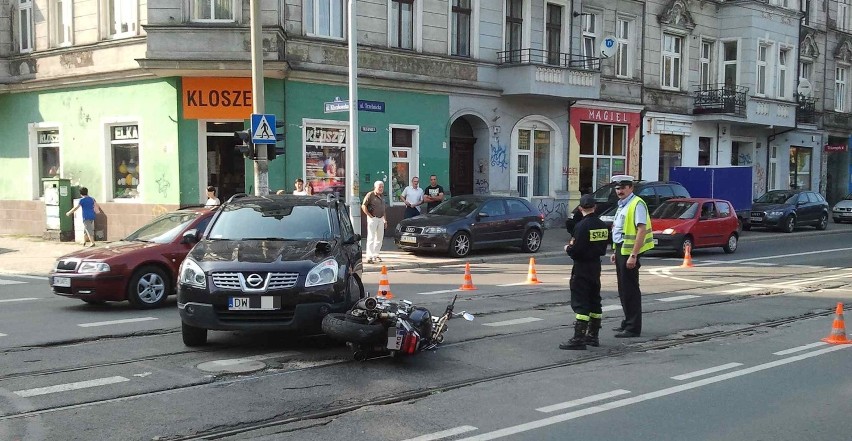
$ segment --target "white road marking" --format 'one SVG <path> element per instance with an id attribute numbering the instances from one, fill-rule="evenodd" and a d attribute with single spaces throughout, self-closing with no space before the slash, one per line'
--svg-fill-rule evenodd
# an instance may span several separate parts
<path id="1" fill-rule="evenodd" d="M 742 363 L 734 363 L 736 362 L 696 371 L 671 377 L 672 379 L 677 380 L 684 380 L 717 372 L 729 369 L 740 366 L 742 366 Z"/>
<path id="2" fill-rule="evenodd" d="M 501 429 L 475 436 L 466 438 L 459 441 L 483 441 L 495 439 L 529 431 L 561 423 L 589 415 L 596 414 L 642 402 L 667 396 L 761 371 L 777 367 L 839 350 L 852 348 L 852 345 L 835 345 L 828 348 L 751 367 L 659 390 L 570 412 Z"/>
<path id="3" fill-rule="evenodd" d="M 17 302 L 26 301 L 39 300 L 39 298 L 14 298 L 12 299 L 4 299 L 0 300 L 0 303 L 4 303 Z"/>
<path id="4" fill-rule="evenodd" d="M 540 412 L 548 413 L 582 405 L 630 393 L 630 391 L 619 389 L 610 392 L 589 396 L 579 399 L 556 404 L 535 409 Z"/>
<path id="5" fill-rule="evenodd" d="M 683 296 L 679 296 L 663 298 L 656 299 L 657 301 L 666 302 L 671 302 L 696 298 L 698 298 L 701 296 L 693 295 L 681 295 Z"/>
<path id="6" fill-rule="evenodd" d="M 830 253 L 835 253 L 843 251 L 848 251 L 852 250 L 852 247 L 843 248 L 835 249 L 806 252 L 786 254 L 776 255 L 761 257 L 723 261 L 723 263 L 735 264 L 738 263 L 752 262 L 760 260 L 773 259 L 779 259 L 788 257 L 792 257 L 808 255 Z"/>
<path id="7" fill-rule="evenodd" d="M 825 276 L 816 277 L 803 279 L 799 279 L 785 282 L 780 282 L 776 285 L 789 286 L 793 286 L 802 285 L 813 282 L 821 282 L 840 279 L 848 278 L 852 277 L 852 273 L 844 273 L 844 274 Z"/>
<path id="8" fill-rule="evenodd" d="M 300 352 L 288 351 L 284 352 L 271 353 L 241 358 L 217 360 L 208 363 L 213 364 L 219 366 L 227 366 L 239 364 L 244 363 L 248 361 L 259 361 L 268 359 L 281 357 L 288 356 L 295 356 L 300 354 Z"/>
<path id="9" fill-rule="evenodd" d="M 8 273 L 0 273 L 0 275 L 11 277 L 20 278 L 39 280 L 48 280 L 49 278 L 50 277 L 42 276 L 35 276 L 22 274 Z"/>
<path id="10" fill-rule="evenodd" d="M 501 284 L 495 286 L 504 287 L 519 286 L 524 285 L 528 285 L 528 284 L 525 280 L 524 282 L 520 282 L 507 284 Z M 571 279 L 569 278 L 568 278 L 569 280 Z"/>
<path id="11" fill-rule="evenodd" d="M 778 264 L 765 262 L 750 262 L 749 264 L 753 266 L 778 266 Z"/>
<path id="12" fill-rule="evenodd" d="M 788 349 L 773 353 L 773 355 L 787 355 L 798 352 L 821 346 L 828 344 L 824 342 L 816 342 L 809 344 L 805 345 Z"/>
<path id="13" fill-rule="evenodd" d="M 151 375 L 153 373 L 151 372 L 142 372 L 144 373 L 134 374 L 133 375 L 133 376 L 143 378 Z"/>
<path id="14" fill-rule="evenodd" d="M 143 317 L 139 318 L 123 319 L 117 320 L 107 321 L 78 324 L 79 327 L 94 327 L 111 325 L 129 323 L 140 322 L 145 321 L 158 320 L 158 318 L 152 317 Z"/>
<path id="15" fill-rule="evenodd" d="M 602 312 L 618 310 L 620 310 L 623 308 L 619 305 L 606 305 L 602 307 Z"/>
<path id="16" fill-rule="evenodd" d="M 417 294 L 422 295 L 430 295 L 448 293 L 461 291 L 458 289 L 447 289 L 445 290 L 440 290 L 436 291 L 426 292 L 417 293 Z"/>
<path id="17" fill-rule="evenodd" d="M 0 337 L 4 337 L 8 335 L 6 334 L 0 333 Z"/>
<path id="18" fill-rule="evenodd" d="M 0 285 L 10 285 L 21 284 L 30 283 L 28 282 L 14 280 L 0 279 Z"/>
<path id="19" fill-rule="evenodd" d="M 743 287 L 745 288 L 740 288 L 724 291 L 722 292 L 729 294 L 743 293 L 760 289 L 761 288 L 753 287 Z"/>
<path id="20" fill-rule="evenodd" d="M 810 265 L 794 264 L 789 264 L 784 266 L 794 268 L 815 269 L 822 269 L 822 267 Z"/>
<path id="21" fill-rule="evenodd" d="M 487 323 L 482 324 L 485 326 L 490 326 L 494 327 L 503 326 L 507 326 L 519 324 L 528 323 L 534 322 L 543 320 L 540 318 L 531 317 L 522 318 L 497 322 Z"/>
<path id="22" fill-rule="evenodd" d="M 432 441 L 441 439 L 473 431 L 478 430 L 478 428 L 471 426 L 459 426 L 459 427 L 421 436 L 415 438 L 411 438 L 404 441 Z"/>
<path id="23" fill-rule="evenodd" d="M 121 376 L 113 376 L 99 379 L 63 384 L 52 386 L 17 391 L 13 392 L 20 397 L 30 397 L 68 391 L 95 387 L 113 384 L 130 381 L 129 379 Z"/>

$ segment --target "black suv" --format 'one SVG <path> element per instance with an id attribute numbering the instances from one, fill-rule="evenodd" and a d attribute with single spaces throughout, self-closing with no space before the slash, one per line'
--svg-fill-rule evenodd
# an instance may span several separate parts
<path id="1" fill-rule="evenodd" d="M 807 225 L 813 225 L 819 230 L 823 230 L 827 227 L 830 210 L 829 205 L 822 195 L 813 191 L 793 190 L 774 190 L 766 193 L 754 201 L 751 209 L 741 214 L 744 220 L 743 229 L 748 230 L 754 227 L 760 227 L 775 228 L 787 233 L 792 232 L 796 226 Z"/>
<path id="2" fill-rule="evenodd" d="M 633 193 L 642 198 L 647 203 L 649 215 L 664 202 L 670 199 L 677 198 L 689 198 L 690 194 L 680 183 L 672 181 L 640 181 L 634 181 Z M 599 188 L 593 193 L 596 203 L 596 212 L 599 216 L 607 225 L 611 227 L 617 207 L 618 197 L 615 191 L 615 183 L 610 183 Z M 573 232 L 574 220 L 570 218 L 566 223 L 566 227 L 569 232 Z"/>
<path id="3" fill-rule="evenodd" d="M 198 241 L 180 267 L 177 294 L 184 343 L 189 347 L 206 344 L 208 330 L 319 330 L 323 316 L 331 312 L 345 312 L 363 296 L 361 236 L 355 233 L 345 204 L 333 197 L 277 195 L 257 197 L 237 195 L 222 205 L 201 238 L 187 232 L 187 240 Z"/>

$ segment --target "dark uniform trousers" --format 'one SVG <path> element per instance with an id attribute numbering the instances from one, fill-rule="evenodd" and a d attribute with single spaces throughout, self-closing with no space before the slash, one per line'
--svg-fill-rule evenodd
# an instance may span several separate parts
<path id="1" fill-rule="evenodd" d="M 628 269 L 626 265 L 629 255 L 622 255 L 621 250 L 621 244 L 616 244 L 615 255 L 616 259 L 615 263 L 616 267 L 618 290 L 621 303 L 625 316 L 620 326 L 626 331 L 633 332 L 637 334 L 641 334 L 642 322 L 642 316 L 641 293 L 639 285 L 640 256 L 636 258 L 636 264 L 634 268 Z"/>
<path id="2" fill-rule="evenodd" d="M 599 259 L 597 260 L 575 260 L 572 267 L 570 282 L 571 302 L 571 306 L 575 314 L 587 316 L 591 313 L 598 314 L 602 314 L 601 295 L 600 296 L 601 286 L 600 280 L 601 274 L 601 263 Z"/>

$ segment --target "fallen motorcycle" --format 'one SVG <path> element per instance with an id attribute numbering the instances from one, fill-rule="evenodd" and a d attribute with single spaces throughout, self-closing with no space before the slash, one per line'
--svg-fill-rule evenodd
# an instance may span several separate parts
<path id="1" fill-rule="evenodd" d="M 338 313 L 329 314 L 323 319 L 322 329 L 330 338 L 345 342 L 353 351 L 353 357 L 357 360 L 362 361 L 368 358 L 388 355 L 392 356 L 411 355 L 421 351 L 433 349 L 444 340 L 444 335 L 448 328 L 447 323 L 451 318 L 459 316 L 470 322 L 474 319 L 473 315 L 463 311 L 457 314 L 453 311 L 457 296 L 455 296 L 442 315 L 438 317 L 432 315 L 428 309 L 416 306 L 408 300 L 397 301 L 379 297 L 369 297 L 362 299 L 349 311 L 344 314 Z"/>

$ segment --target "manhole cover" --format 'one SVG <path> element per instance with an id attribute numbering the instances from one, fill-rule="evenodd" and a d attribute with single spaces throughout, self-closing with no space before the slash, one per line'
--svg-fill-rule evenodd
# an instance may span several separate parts
<path id="1" fill-rule="evenodd" d="M 215 373 L 245 373 L 258 371 L 266 368 L 266 364 L 258 360 L 247 358 L 239 358 L 235 359 L 217 360 L 198 364 L 197 368 L 203 371 Z"/>

